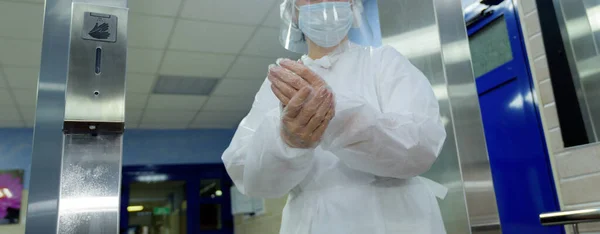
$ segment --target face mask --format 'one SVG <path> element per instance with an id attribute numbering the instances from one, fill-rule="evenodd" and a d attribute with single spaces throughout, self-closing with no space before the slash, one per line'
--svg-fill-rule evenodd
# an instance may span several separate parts
<path id="1" fill-rule="evenodd" d="M 299 12 L 298 25 L 301 31 L 313 42 L 321 47 L 328 48 L 338 45 L 347 35 L 353 23 L 353 14 L 350 2 L 323 2 L 323 3 L 304 5 L 299 8 Z"/>

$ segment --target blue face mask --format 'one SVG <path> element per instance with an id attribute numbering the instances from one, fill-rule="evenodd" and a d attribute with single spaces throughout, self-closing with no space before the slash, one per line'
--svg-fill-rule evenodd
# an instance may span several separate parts
<path id="1" fill-rule="evenodd" d="M 351 5 L 349 2 L 322 2 L 322 3 L 306 5 L 299 7 L 299 12 L 298 25 L 303 34 L 320 47 L 329 48 L 338 45 L 347 35 L 353 23 L 354 18 Z"/>

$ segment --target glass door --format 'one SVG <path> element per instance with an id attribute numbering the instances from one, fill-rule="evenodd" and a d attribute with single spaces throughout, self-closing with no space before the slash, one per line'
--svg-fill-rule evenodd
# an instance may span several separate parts
<path id="1" fill-rule="evenodd" d="M 225 200 L 223 196 L 223 191 L 220 179 L 204 179 L 200 180 L 199 199 L 199 204 L 198 208 L 199 212 L 199 228 L 202 233 L 219 233 L 223 228 L 223 220 L 225 215 L 223 211 L 225 204 L 229 204 L 230 200 Z"/>
<path id="2" fill-rule="evenodd" d="M 186 205 L 187 201 L 186 196 L 186 181 L 172 180 L 174 181 L 167 181 L 151 183 L 147 182 L 137 182 L 129 184 L 129 204 L 127 207 L 127 214 L 129 222 L 127 229 L 128 234 L 186 234 L 187 212 Z"/>
<path id="3" fill-rule="evenodd" d="M 229 188 L 232 183 L 227 176 L 223 165 L 203 164 L 201 165 L 171 165 L 144 167 L 124 167 L 121 200 L 121 233 L 130 234 L 185 234 L 189 233 L 224 234 L 233 234 L 233 218 L 231 211 Z"/>

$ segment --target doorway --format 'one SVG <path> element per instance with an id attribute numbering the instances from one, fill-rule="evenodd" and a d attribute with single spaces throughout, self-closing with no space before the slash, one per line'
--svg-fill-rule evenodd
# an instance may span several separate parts
<path id="1" fill-rule="evenodd" d="M 127 166 L 123 168 L 120 227 L 121 233 L 132 234 L 185 234 L 189 233 L 210 234 L 233 234 L 233 217 L 231 213 L 230 196 L 229 188 L 232 184 L 223 166 L 218 164 L 203 164 L 199 165 L 134 166 Z"/>

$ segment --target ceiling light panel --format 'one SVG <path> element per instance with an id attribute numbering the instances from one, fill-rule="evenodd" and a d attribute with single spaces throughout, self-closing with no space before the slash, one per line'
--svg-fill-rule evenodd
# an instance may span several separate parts
<path id="1" fill-rule="evenodd" d="M 158 94 L 165 94 L 188 95 L 196 95 L 207 96 L 211 94 L 217 83 L 219 79 L 215 78 L 205 78 L 189 77 L 167 76 L 160 76 L 158 80 L 154 89 L 153 93 Z"/>

